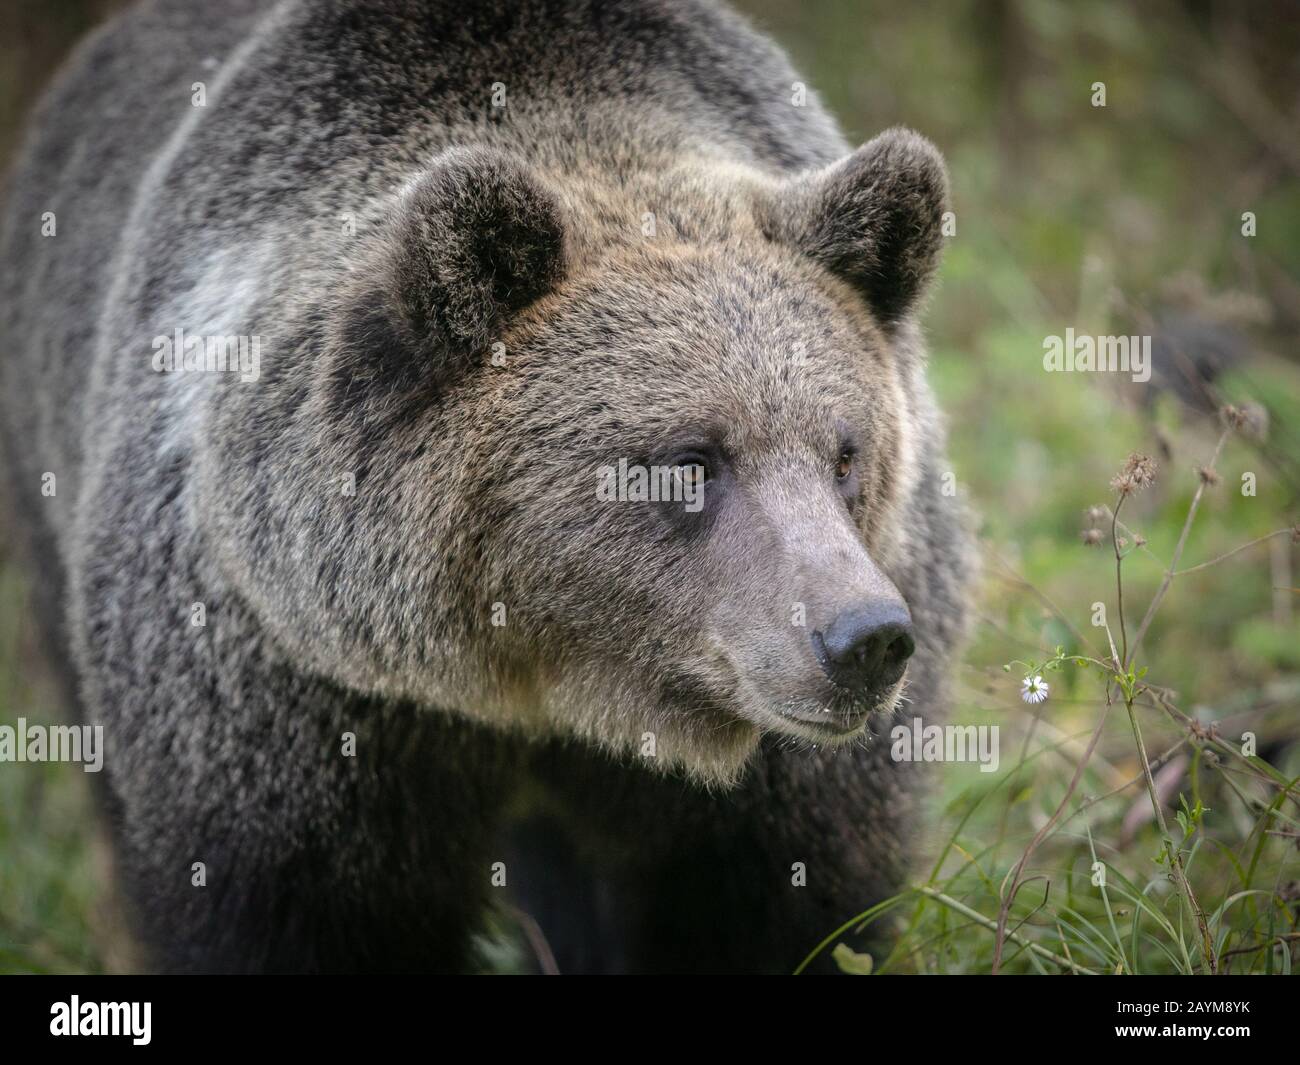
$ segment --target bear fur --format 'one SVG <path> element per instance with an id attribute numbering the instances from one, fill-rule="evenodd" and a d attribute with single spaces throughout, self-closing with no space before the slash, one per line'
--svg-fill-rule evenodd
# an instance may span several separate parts
<path id="1" fill-rule="evenodd" d="M 948 182 L 936 149 L 909 130 L 888 130 L 854 152 L 813 96 L 795 106 L 796 73 L 773 45 L 712 0 L 157 0 L 135 7 L 85 40 L 38 110 L 8 185 L 0 248 L 3 438 L 9 489 L 32 556 L 34 597 L 82 720 L 105 726 L 103 793 L 121 882 L 150 968 L 172 971 L 462 971 L 475 967 L 475 940 L 510 906 L 541 930 L 562 972 L 790 971 L 829 931 L 901 887 L 917 854 L 923 767 L 891 761 L 887 732 L 896 717 L 939 719 L 965 619 L 971 555 L 955 501 L 943 492 L 943 430 L 926 382 L 917 310 L 938 261 Z M 896 591 L 910 608 L 917 646 L 904 679 L 866 709 L 828 682 L 809 640 L 839 609 Z M 708 472 L 702 508 L 596 499 L 596 471 L 622 460 L 684 469 L 683 453 Z M 255 338 L 258 364 L 208 373 L 163 357 L 178 336 Z M 871 710 L 856 733 L 832 736 L 814 715 Z"/>

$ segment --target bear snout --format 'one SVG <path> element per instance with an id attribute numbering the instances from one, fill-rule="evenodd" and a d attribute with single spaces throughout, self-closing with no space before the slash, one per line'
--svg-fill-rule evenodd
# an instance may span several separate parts
<path id="1" fill-rule="evenodd" d="M 903 602 L 886 600 L 864 603 L 842 610 L 824 630 L 814 631 L 811 636 L 814 652 L 824 672 L 839 687 L 863 696 L 876 696 L 900 682 L 915 648 L 915 639 L 910 613 Z"/>

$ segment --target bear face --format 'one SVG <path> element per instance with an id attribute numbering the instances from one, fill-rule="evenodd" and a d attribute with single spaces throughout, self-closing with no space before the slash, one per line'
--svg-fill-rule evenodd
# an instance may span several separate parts
<path id="1" fill-rule="evenodd" d="M 859 736 L 870 712 L 896 705 L 916 638 L 905 601 L 885 573 L 904 543 L 903 517 L 918 473 L 920 368 L 912 311 L 936 263 L 947 182 L 936 151 L 914 134 L 892 130 L 832 167 L 784 180 L 729 164 L 625 175 L 620 182 L 539 172 L 496 148 L 453 148 L 407 185 L 363 262 L 347 273 L 314 357 L 308 403 L 292 417 L 312 435 L 285 454 L 305 481 L 348 462 L 364 470 L 352 501 L 312 489 L 276 521 L 319 553 L 320 590 L 306 587 L 289 560 L 224 558 L 226 568 L 295 654 L 354 685 L 535 733 L 575 735 L 618 752 L 643 751 L 713 782 L 734 779 L 767 731 L 826 745 Z M 205 517 L 219 546 L 251 536 L 256 507 L 291 498 L 283 465 L 272 474 L 250 449 L 246 490 L 232 494 L 214 478 Z M 654 240 L 636 228 L 643 203 L 671 204 Z M 295 615 L 329 617 L 331 631 L 294 635 Z M 409 529 L 398 545 L 378 530 Z"/>
<path id="2" fill-rule="evenodd" d="M 871 555 L 889 538 L 888 520 L 904 488 L 900 461 L 910 430 L 903 374 L 887 337 L 836 278 L 785 249 L 636 248 L 614 255 L 540 303 L 510 348 L 516 353 L 493 388 L 493 408 L 505 423 L 527 430 L 523 444 L 489 467 L 504 522 L 491 533 L 499 580 L 539 661 L 562 662 L 577 649 L 605 674 L 619 674 L 657 694 L 647 719 L 683 717 L 698 749 L 708 732 L 780 731 L 814 742 L 839 742 L 858 733 L 869 710 L 893 705 L 904 678 L 887 676 L 859 684 L 828 669 L 822 635 L 844 612 L 870 604 L 906 607 Z"/>

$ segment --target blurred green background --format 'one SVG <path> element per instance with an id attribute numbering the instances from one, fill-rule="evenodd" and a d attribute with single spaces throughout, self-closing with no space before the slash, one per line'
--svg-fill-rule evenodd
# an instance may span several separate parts
<path id="1" fill-rule="evenodd" d="M 1125 504 L 1124 522 L 1148 541 L 1123 564 L 1130 627 L 1136 625 L 1172 556 L 1192 496 L 1221 431 L 1216 409 L 1225 402 L 1262 404 L 1269 416 L 1264 440 L 1229 439 L 1189 537 L 1180 568 L 1199 564 L 1297 521 L 1300 479 L 1300 6 L 1294 3 L 963 1 L 882 5 L 861 0 L 745 0 L 741 7 L 780 43 L 857 142 L 900 122 L 927 134 L 948 157 L 957 223 L 927 318 L 935 384 L 949 417 L 954 481 L 980 527 L 983 579 L 975 636 L 960 670 L 958 721 L 1001 725 L 1001 772 L 946 766 L 919 880 L 948 900 L 910 896 L 883 916 L 901 934 L 893 954 L 872 960 L 877 971 L 988 972 L 994 936 L 979 918 L 995 919 L 1007 872 L 1061 800 L 1102 704 L 1100 679 L 1071 668 L 1047 676 L 1053 696 L 1038 709 L 1019 700 L 1021 666 L 1004 673 L 1003 662 L 1042 662 L 1056 646 L 1082 652 L 1072 626 L 1099 652 L 1106 637 L 1090 624 L 1093 602 L 1104 601 L 1115 628 L 1115 564 L 1109 546 L 1084 547 L 1085 509 L 1115 502 L 1107 484 L 1131 451 L 1153 455 L 1160 467 L 1156 485 Z M 1107 795 L 1058 827 L 1026 864 L 1005 965 L 1015 971 L 1056 971 L 1044 950 L 1099 971 L 1187 971 L 1188 927 L 1161 864 L 1134 740 L 1122 707 L 1113 713 L 1068 813 L 1087 796 Z M 1300 775 L 1300 640 L 1295 547 L 1282 535 L 1174 582 L 1139 657 L 1150 681 L 1176 692 L 1177 707 L 1235 741 L 1247 729 L 1286 780 Z M 1187 729 L 1150 707 L 1138 709 L 1151 756 L 1182 744 L 1163 769 L 1159 792 L 1173 818 L 1180 793 L 1209 807 L 1187 839 L 1190 876 L 1232 971 L 1289 971 L 1296 950 L 1300 876 L 1295 803 L 1258 776 L 1201 758 Z M 110 970 L 130 964 L 106 894 L 106 869 L 82 772 L 73 766 L 0 768 L 0 970 Z M 108 2 L 0 1 L 0 161 L 11 153 L 23 113 L 73 39 L 116 5 Z M 24 575 L 8 556 L 0 570 L 0 719 L 50 719 L 57 711 L 24 604 Z M 1156 379 L 1141 387 L 1122 375 L 1046 374 L 1042 368 L 1043 339 L 1065 332 L 1154 336 Z M 1105 898 L 1089 880 L 1095 853 L 1123 886 Z M 854 930 L 828 930 L 828 945 L 856 945 Z M 1242 494 L 1242 474 L 1254 474 L 1256 495 Z M 1254 216 L 1254 235 L 1243 235 L 1243 213 Z"/>

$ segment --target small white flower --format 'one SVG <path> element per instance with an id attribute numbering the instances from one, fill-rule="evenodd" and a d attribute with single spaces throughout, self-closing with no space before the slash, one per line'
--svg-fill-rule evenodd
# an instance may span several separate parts
<path id="1" fill-rule="evenodd" d="M 1022 699 L 1027 703 L 1036 704 L 1045 701 L 1049 694 L 1049 686 L 1045 683 L 1040 675 L 1025 677 L 1022 683 Z"/>

